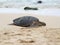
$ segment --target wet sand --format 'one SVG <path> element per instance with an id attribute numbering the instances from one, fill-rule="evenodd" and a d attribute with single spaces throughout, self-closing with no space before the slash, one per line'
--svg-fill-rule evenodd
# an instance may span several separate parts
<path id="1" fill-rule="evenodd" d="M 0 14 L 0 45 L 60 45 L 60 20 L 59 22 L 60 18 L 59 16 L 48 16 L 44 15 L 46 16 L 34 14 Z M 15 26 L 13 25 L 8 25 L 13 22 L 11 21 L 14 19 L 22 16 L 26 16 L 26 15 L 38 17 L 36 18 L 39 18 L 39 20 L 45 22 L 46 24 L 46 26 L 38 27 L 26 27 L 28 28 L 24 27 Z"/>

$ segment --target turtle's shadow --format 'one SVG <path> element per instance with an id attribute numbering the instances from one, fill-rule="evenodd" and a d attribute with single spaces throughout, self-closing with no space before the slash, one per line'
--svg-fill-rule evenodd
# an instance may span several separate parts
<path id="1" fill-rule="evenodd" d="M 43 26 L 26 26 L 28 27 L 24 27 L 22 28 L 39 28 Z M 23 27 L 13 24 L 13 23 L 7 25 L 13 26 Z"/>
<path id="2" fill-rule="evenodd" d="M 40 28 L 45 26 L 32 26 L 24 27 L 16 25 L 15 25 L 12 23 L 7 25 L 13 26 L 22 27 L 21 29 L 25 29 L 34 28 Z"/>

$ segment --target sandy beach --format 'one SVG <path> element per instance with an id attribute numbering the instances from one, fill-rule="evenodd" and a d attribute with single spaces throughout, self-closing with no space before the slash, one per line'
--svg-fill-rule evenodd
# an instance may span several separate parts
<path id="1" fill-rule="evenodd" d="M 46 16 L 45 14 L 45 16 L 38 14 L 39 15 L 35 14 L 5 14 L 7 13 L 3 14 L 4 13 L 0 14 L 0 45 L 60 45 L 60 16 Z M 11 25 L 8 24 L 13 23 L 12 20 L 19 17 L 23 16 L 27 16 L 25 15 L 32 16 L 39 18 L 39 20 L 45 22 L 46 24 L 46 26 L 38 27 L 33 27 L 35 28 L 30 27 L 29 29 L 29 27 L 25 28 L 27 27 L 22 27 Z"/>

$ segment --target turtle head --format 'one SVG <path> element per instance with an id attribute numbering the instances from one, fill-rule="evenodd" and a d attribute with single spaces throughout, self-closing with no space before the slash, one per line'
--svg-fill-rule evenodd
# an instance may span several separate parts
<path id="1" fill-rule="evenodd" d="M 46 26 L 46 23 L 42 22 L 38 22 L 38 25 L 41 26 Z"/>
<path id="2" fill-rule="evenodd" d="M 33 22 L 33 25 L 40 26 L 46 26 L 46 23 L 38 21 L 37 22 Z"/>

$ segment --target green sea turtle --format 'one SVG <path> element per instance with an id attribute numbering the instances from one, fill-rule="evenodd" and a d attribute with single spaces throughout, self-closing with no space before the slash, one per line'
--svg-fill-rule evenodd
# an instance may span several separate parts
<path id="1" fill-rule="evenodd" d="M 46 23 L 42 22 L 40 22 L 38 18 L 31 16 L 22 16 L 24 17 L 20 17 L 13 20 L 13 25 L 21 26 L 24 27 L 37 26 L 46 26 Z"/>

